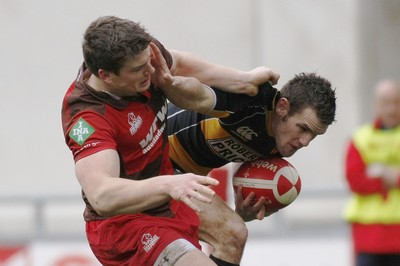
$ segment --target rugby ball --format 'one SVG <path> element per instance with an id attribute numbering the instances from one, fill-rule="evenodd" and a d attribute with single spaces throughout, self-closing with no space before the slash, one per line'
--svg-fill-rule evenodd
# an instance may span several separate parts
<path id="1" fill-rule="evenodd" d="M 237 193 L 238 186 L 242 185 L 243 200 L 253 191 L 256 195 L 251 204 L 254 205 L 262 195 L 266 198 L 266 210 L 279 210 L 289 205 L 296 199 L 300 192 L 301 188 L 301 179 L 296 169 L 289 162 L 282 158 L 276 157 L 271 158 L 259 159 L 254 161 L 244 162 L 236 171 L 233 175 L 233 187 Z"/>

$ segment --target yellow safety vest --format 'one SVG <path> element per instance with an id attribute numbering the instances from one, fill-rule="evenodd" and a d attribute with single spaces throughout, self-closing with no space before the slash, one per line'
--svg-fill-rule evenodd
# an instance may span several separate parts
<path id="1" fill-rule="evenodd" d="M 361 195 L 356 193 L 353 195 L 345 209 L 344 215 L 346 220 L 350 222 L 355 222 L 365 224 L 400 224 L 400 188 L 390 189 L 385 199 L 381 193 L 376 193 L 368 195 Z M 372 125 L 365 125 L 355 132 L 353 138 L 353 142 L 367 166 L 376 162 L 395 167 L 400 167 L 400 125 L 395 128 L 382 130 L 374 128 Z"/>

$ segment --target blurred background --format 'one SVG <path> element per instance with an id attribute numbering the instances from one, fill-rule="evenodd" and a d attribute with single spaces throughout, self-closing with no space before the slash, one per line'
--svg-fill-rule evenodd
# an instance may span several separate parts
<path id="1" fill-rule="evenodd" d="M 348 197 L 348 190 L 344 180 L 343 162 L 347 140 L 354 129 L 372 117 L 372 88 L 380 78 L 400 78 L 400 2 L 395 0 L 329 0 L 325 1 L 305 0 L 255 0 L 249 1 L 227 0 L 207 0 L 197 1 L 177 0 L 61 1 L 39 0 L 0 0 L 0 70 L 1 76 L 0 103 L 0 265 L 58 266 L 63 265 L 98 265 L 86 243 L 82 213 L 84 207 L 80 194 L 80 188 L 74 174 L 72 156 L 64 142 L 60 118 L 61 103 L 65 92 L 75 77 L 82 61 L 81 44 L 83 33 L 90 22 L 102 15 L 114 15 L 140 22 L 168 48 L 189 51 L 212 62 L 246 70 L 265 65 L 281 73 L 278 89 L 296 74 L 302 72 L 315 72 L 329 79 L 336 89 L 338 99 L 337 122 L 332 125 L 326 134 L 317 138 L 307 149 L 301 150 L 288 160 L 296 167 L 302 178 L 302 192 L 294 203 L 263 221 L 253 221 L 248 224 L 250 235 L 242 265 L 308 265 L 351 265 L 352 257 L 351 244 L 347 226 L 342 218 L 343 207 Z"/>

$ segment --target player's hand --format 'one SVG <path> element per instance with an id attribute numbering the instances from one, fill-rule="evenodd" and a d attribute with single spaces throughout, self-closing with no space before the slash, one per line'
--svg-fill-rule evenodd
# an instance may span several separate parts
<path id="1" fill-rule="evenodd" d="M 211 186 L 215 186 L 219 184 L 219 181 L 211 177 L 206 176 L 202 176 L 188 173 L 189 174 L 185 174 L 173 175 L 174 181 L 175 182 L 171 182 L 171 190 L 170 195 L 173 199 L 184 202 L 186 204 L 195 211 L 200 212 L 202 211 L 200 207 L 194 203 L 193 204 L 192 198 L 202 202 L 207 203 L 211 203 L 211 198 L 215 195 L 215 191 L 208 187 Z"/>
<path id="2" fill-rule="evenodd" d="M 273 85 L 277 84 L 278 81 L 280 77 L 280 74 L 271 69 L 264 66 L 260 66 L 260 67 L 255 68 L 247 72 L 249 75 L 249 79 L 248 84 L 246 87 L 246 93 L 250 96 L 255 96 L 258 92 L 258 86 L 267 82 L 270 82 L 272 86 Z"/>
<path id="3" fill-rule="evenodd" d="M 270 215 L 278 211 L 276 210 L 267 210 L 266 208 L 267 202 L 265 197 L 261 197 L 253 206 L 252 203 L 256 196 L 254 192 L 252 192 L 248 195 L 246 199 L 243 199 L 242 192 L 243 187 L 239 186 L 235 195 L 235 204 L 236 208 L 235 210 L 242 218 L 246 222 L 251 221 L 256 219 L 261 220 Z"/>
<path id="4" fill-rule="evenodd" d="M 160 50 L 154 43 L 150 43 L 149 45 L 151 49 L 151 63 L 155 70 L 152 74 L 151 76 L 151 80 L 154 85 L 161 88 L 166 88 L 172 85 L 173 83 L 173 76 L 172 76 L 164 58 Z"/>

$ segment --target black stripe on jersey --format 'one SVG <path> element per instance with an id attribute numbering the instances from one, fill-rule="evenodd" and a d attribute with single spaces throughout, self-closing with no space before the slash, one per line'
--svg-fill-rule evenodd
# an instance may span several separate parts
<path id="1" fill-rule="evenodd" d="M 213 117 L 198 113 L 181 109 L 170 103 L 169 104 L 168 126 L 167 129 L 168 135 L 175 135 L 181 145 L 190 156 L 193 161 L 199 165 L 212 168 L 219 167 L 227 163 L 226 161 L 211 152 L 208 148 L 205 137 L 202 131 L 200 122 L 206 119 L 210 119 Z"/>

